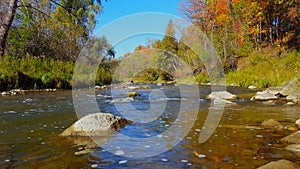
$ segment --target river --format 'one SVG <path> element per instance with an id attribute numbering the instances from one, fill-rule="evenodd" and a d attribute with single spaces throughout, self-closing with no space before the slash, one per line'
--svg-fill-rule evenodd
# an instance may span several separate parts
<path id="1" fill-rule="evenodd" d="M 210 109 L 211 101 L 204 99 L 210 92 L 210 86 L 199 86 L 200 96 L 197 100 L 179 94 L 178 87 L 171 85 L 158 87 L 152 85 L 153 89 L 136 90 L 142 95 L 137 97 L 124 99 L 112 98 L 109 90 L 100 90 L 95 93 L 100 111 L 118 115 L 116 105 L 124 112 L 132 112 L 133 107 L 139 110 L 155 110 L 157 104 L 150 106 L 150 98 L 159 103 L 165 103 L 165 111 L 154 115 L 160 117 L 152 122 L 139 124 L 133 123 L 120 130 L 120 133 L 131 137 L 140 138 L 149 137 L 170 129 L 176 120 L 180 107 L 188 107 L 191 102 L 199 102 L 200 106 L 194 123 L 186 136 L 175 146 L 158 155 L 138 159 L 116 155 L 101 147 L 92 153 L 84 155 L 74 155 L 81 147 L 74 143 L 74 138 L 65 138 L 58 136 L 61 132 L 77 120 L 72 98 L 72 91 L 65 91 L 30 93 L 25 95 L 0 97 L 0 168 L 103 168 L 231 168 L 256 168 L 272 161 L 283 158 L 299 163 L 300 159 L 288 152 L 282 150 L 283 144 L 278 140 L 294 131 L 288 129 L 293 127 L 295 121 L 300 118 L 300 106 L 268 105 L 258 102 L 250 102 L 250 97 L 254 95 L 255 91 L 237 87 L 228 87 L 228 91 L 238 96 L 237 106 L 226 107 L 218 127 L 210 138 L 205 142 L 200 144 L 198 140 L 206 117 Z M 262 129 L 260 123 L 271 118 L 280 122 L 285 127 L 282 129 Z M 136 150 L 145 154 L 151 154 L 152 150 L 150 146 L 145 145 L 144 147 Z M 145 119 L 147 114 L 133 114 L 130 118 Z M 159 140 L 159 144 L 166 145 L 170 144 L 170 139 L 164 138 Z M 176 137 L 180 131 L 171 130 L 170 135 Z M 122 148 L 129 148 L 133 146 L 124 141 Z M 115 135 L 107 141 L 113 144 Z M 149 115 L 153 116 L 153 111 Z M 163 95 L 165 99 L 160 98 Z"/>

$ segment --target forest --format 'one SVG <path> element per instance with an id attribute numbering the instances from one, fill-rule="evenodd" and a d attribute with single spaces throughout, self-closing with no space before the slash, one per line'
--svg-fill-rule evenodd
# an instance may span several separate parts
<path id="1" fill-rule="evenodd" d="M 299 75 L 300 67 L 300 3 L 296 0 L 285 1 L 280 0 L 182 0 L 178 7 L 179 11 L 184 18 L 189 20 L 206 34 L 210 41 L 212 41 L 222 61 L 228 84 L 234 84 L 242 86 L 256 85 L 262 87 L 279 85 Z M 102 12 L 103 8 L 100 0 L 11 0 L 7 1 L 1 1 L 0 12 L 0 91 L 16 88 L 28 89 L 51 88 L 69 89 L 72 85 L 72 76 L 75 62 L 81 49 L 91 36 L 96 24 L 96 16 Z M 146 52 L 151 49 L 158 49 L 165 50 L 183 59 L 190 66 L 198 83 L 209 83 L 209 78 L 202 63 L 197 57 L 194 51 L 186 46 L 181 39 L 176 39 L 174 34 L 177 30 L 177 24 L 170 20 L 166 29 L 165 37 L 145 46 L 138 45 L 134 51 Z M 101 85 L 110 83 L 114 70 L 122 59 L 126 58 L 130 53 L 120 58 L 114 58 L 115 52 L 112 46 L 105 37 L 100 37 L 100 43 L 107 52 L 102 57 L 103 61 L 99 67 L 95 84 Z M 149 70 L 140 73 L 134 80 L 140 82 L 151 81 L 164 81 L 173 80 L 171 76 L 161 71 L 155 70 Z M 187 27 L 178 31 L 188 31 Z"/>

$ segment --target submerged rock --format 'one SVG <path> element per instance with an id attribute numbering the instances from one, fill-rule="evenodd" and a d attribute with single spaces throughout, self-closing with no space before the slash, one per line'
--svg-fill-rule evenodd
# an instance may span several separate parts
<path id="1" fill-rule="evenodd" d="M 219 98 L 215 98 L 213 101 L 213 105 L 216 106 L 233 106 L 238 105 L 236 103 L 226 100 Z"/>
<path id="2" fill-rule="evenodd" d="M 281 141 L 286 142 L 292 144 L 300 144 L 300 131 L 293 133 L 281 139 Z"/>
<path id="3" fill-rule="evenodd" d="M 288 145 L 285 149 L 290 151 L 297 155 L 299 158 L 300 156 L 300 144 L 291 144 L 293 145 Z"/>
<path id="4" fill-rule="evenodd" d="M 128 86 L 128 89 L 132 90 L 145 89 L 151 89 L 151 86 L 145 86 L 147 85 L 143 86 Z"/>
<path id="5" fill-rule="evenodd" d="M 258 168 L 259 169 L 299 169 L 300 167 L 300 166 L 290 161 L 286 160 L 277 160 L 279 161 L 271 162 L 263 166 Z"/>
<path id="6" fill-rule="evenodd" d="M 110 135 L 120 128 L 122 128 L 126 126 L 124 125 L 131 123 L 131 122 L 123 118 L 107 113 L 97 113 L 93 114 L 90 114 L 81 118 L 68 128 L 59 135 L 64 136 L 108 136 Z"/>
<path id="7" fill-rule="evenodd" d="M 238 97 L 237 96 L 226 91 L 220 91 L 218 92 L 213 92 L 207 96 L 207 99 L 216 99 L 216 98 L 228 100 L 234 100 Z"/>
<path id="8" fill-rule="evenodd" d="M 262 126 L 269 128 L 282 128 L 283 127 L 282 124 L 277 121 L 273 119 L 268 119 L 270 120 L 267 120 L 261 123 Z"/>
<path id="9" fill-rule="evenodd" d="M 126 97 L 132 97 L 138 96 L 142 95 L 136 92 L 128 92 L 126 93 L 125 94 Z"/>

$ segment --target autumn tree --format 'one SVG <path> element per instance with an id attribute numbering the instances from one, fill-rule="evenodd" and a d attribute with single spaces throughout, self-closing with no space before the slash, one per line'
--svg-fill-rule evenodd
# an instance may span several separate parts
<path id="1" fill-rule="evenodd" d="M 23 0 L 19 2 L 13 1 L 18 5 L 14 5 L 15 10 L 9 10 L 13 8 L 7 8 L 7 11 L 14 11 L 15 18 L 12 18 L 11 25 L 7 24 L 4 24 L 0 27 L 1 35 L 5 27 L 8 37 L 8 41 L 6 41 L 7 38 L 1 38 L 1 45 L 8 45 L 8 53 L 14 56 L 23 57 L 27 54 L 34 56 L 44 55 L 44 56 L 62 60 L 75 60 L 82 45 L 86 42 L 94 28 L 96 23 L 95 16 L 102 11 L 101 0 L 62 0 L 58 1 L 52 0 L 43 0 L 39 1 L 29 0 Z M 3 21 L 6 21 L 8 17 L 4 17 Z M 1 48 L 3 54 L 5 46 Z M 8 29 L 11 32 L 8 34 Z"/>

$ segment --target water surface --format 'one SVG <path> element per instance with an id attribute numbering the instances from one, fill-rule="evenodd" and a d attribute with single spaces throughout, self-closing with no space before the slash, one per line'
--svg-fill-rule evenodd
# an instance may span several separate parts
<path id="1" fill-rule="evenodd" d="M 147 123 L 133 123 L 120 130 L 121 134 L 136 138 L 148 138 L 159 135 L 174 125 L 181 107 L 185 108 L 186 121 L 192 120 L 188 115 L 194 113 L 194 108 L 190 107 L 191 102 L 201 103 L 195 121 L 188 133 L 176 146 L 161 154 L 152 157 L 136 159 L 128 157 L 118 156 L 105 150 L 104 145 L 92 153 L 78 156 L 74 154 L 82 147 L 74 143 L 74 138 L 63 138 L 58 135 L 66 128 L 76 121 L 77 117 L 73 107 L 71 91 L 65 91 L 34 93 L 18 96 L 0 97 L 0 168 L 202 168 L 256 168 L 268 162 L 283 158 L 299 163 L 299 159 L 292 154 L 280 150 L 284 146 L 279 139 L 293 132 L 288 129 L 299 118 L 300 106 L 275 105 L 275 106 L 265 105 L 261 102 L 250 102 L 250 97 L 256 92 L 242 88 L 227 88 L 232 93 L 238 95 L 237 106 L 225 108 L 220 124 L 209 140 L 201 145 L 198 140 L 206 117 L 210 108 L 210 101 L 205 99 L 206 95 L 210 93 L 210 86 L 200 86 L 200 98 L 194 97 L 193 92 L 186 89 L 185 93 L 191 93 L 187 95 L 181 95 L 178 86 L 173 86 L 151 87 L 155 89 L 137 90 L 142 96 L 131 98 L 124 98 L 122 94 L 128 90 L 119 89 L 120 97 L 111 97 L 110 90 L 102 90 L 95 93 L 100 110 L 118 115 L 126 114 L 127 118 L 138 119 L 156 119 Z M 178 130 L 170 132 L 168 137 L 161 137 L 149 143 L 156 141 L 157 146 L 167 147 L 171 143 L 172 139 L 184 132 L 180 127 Z M 261 122 L 272 118 L 282 123 L 287 128 L 283 129 L 258 129 Z M 153 150 L 149 144 L 133 151 L 140 152 L 146 154 Z M 124 141 L 116 150 L 128 149 L 133 146 Z M 113 146 L 119 135 L 115 135 L 106 142 Z M 147 113 L 135 114 L 133 110 L 138 110 Z M 186 128 L 189 124 L 183 123 L 182 128 Z M 165 104 L 165 109 L 161 111 L 161 105 Z M 150 102 L 155 103 L 151 106 Z"/>

